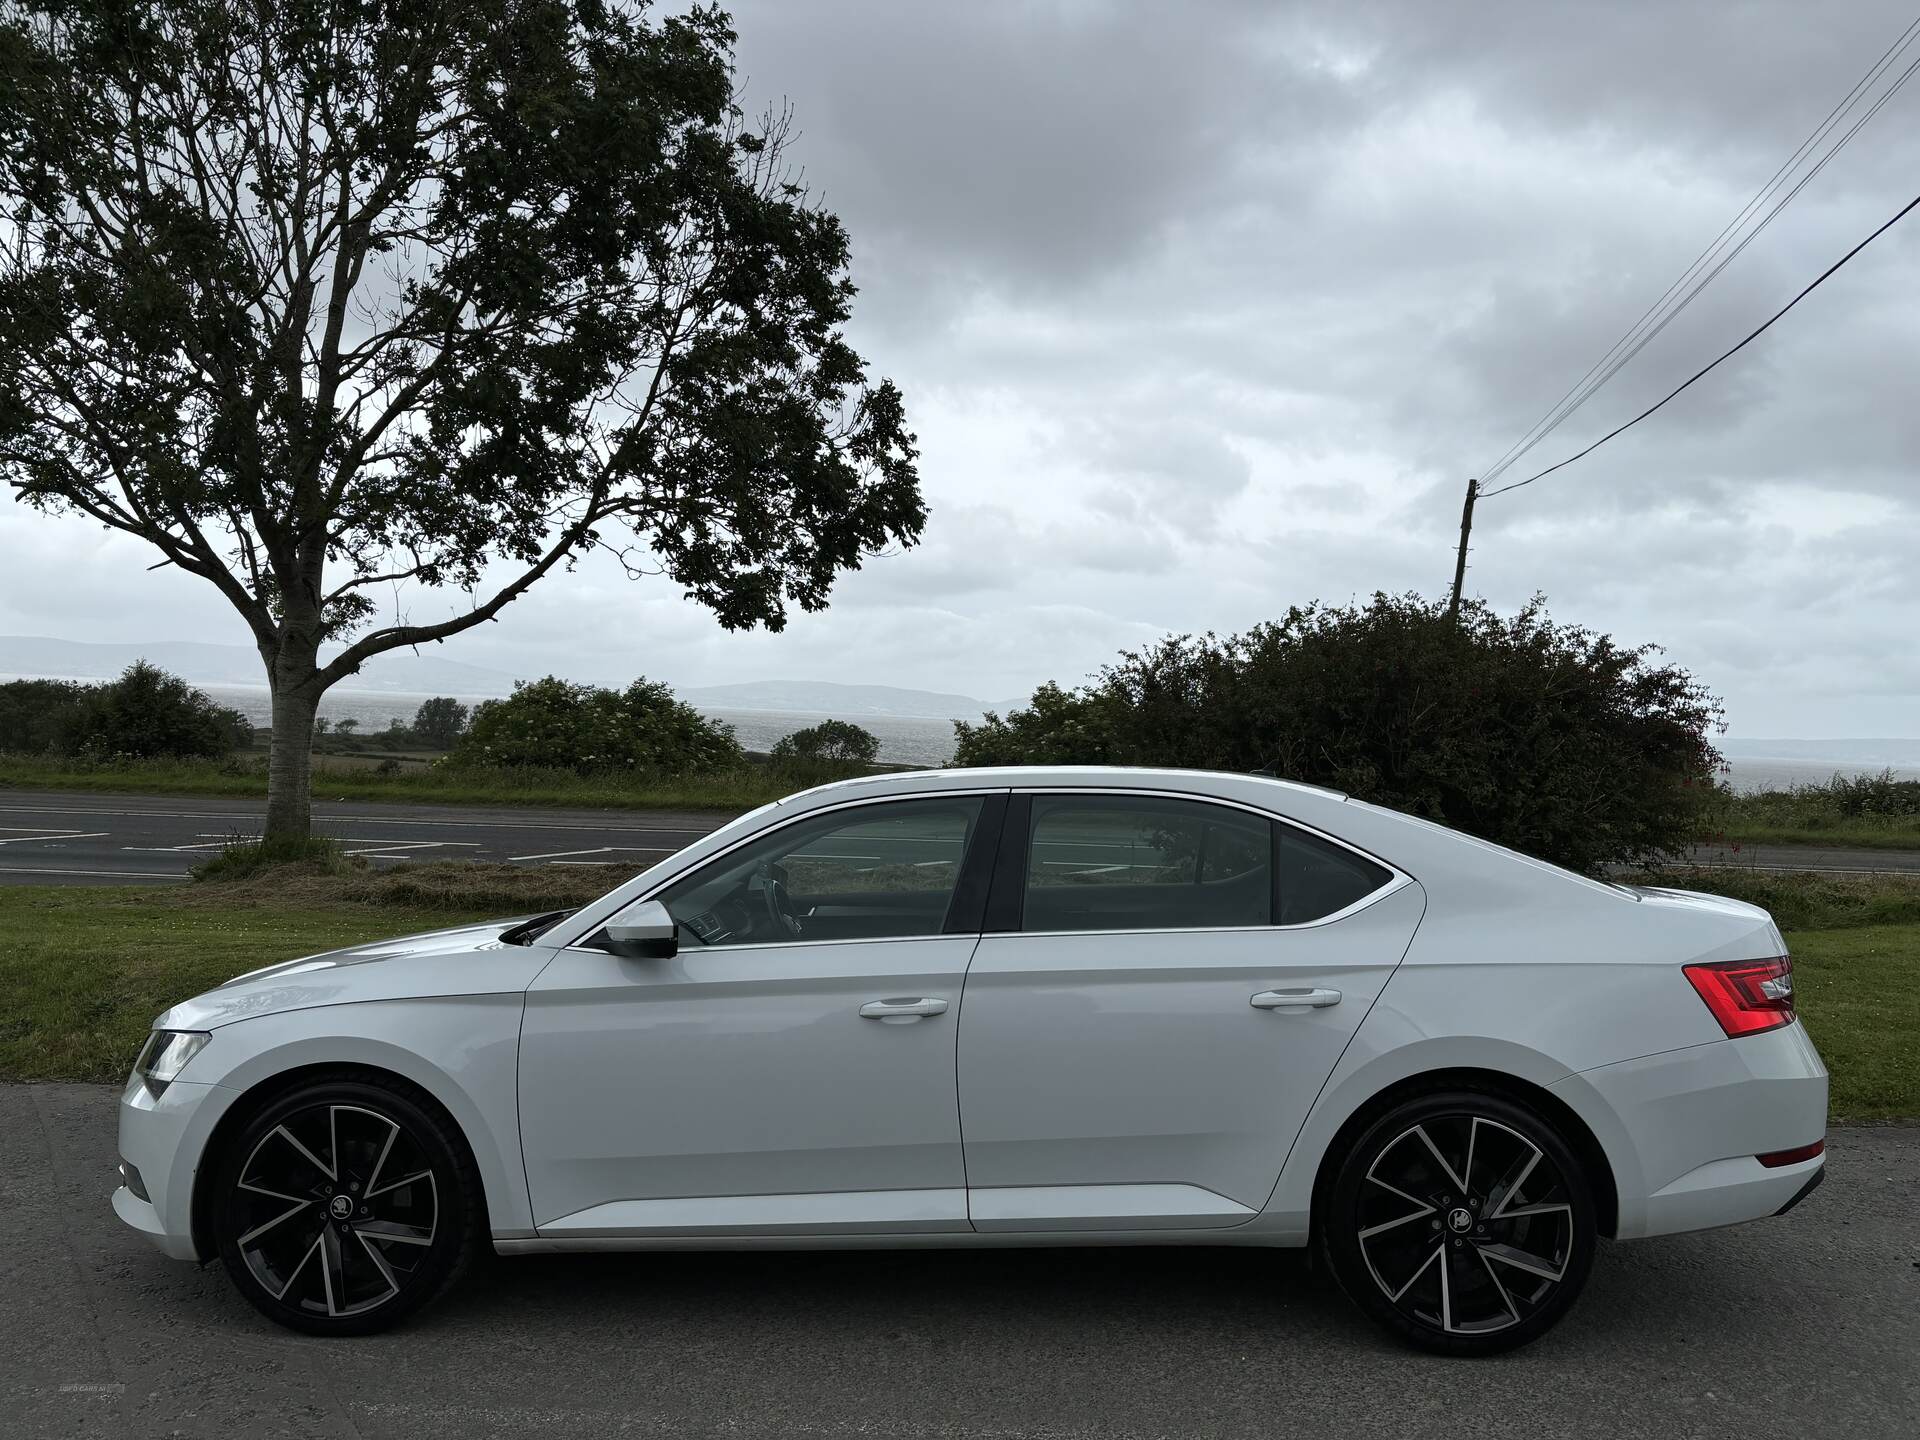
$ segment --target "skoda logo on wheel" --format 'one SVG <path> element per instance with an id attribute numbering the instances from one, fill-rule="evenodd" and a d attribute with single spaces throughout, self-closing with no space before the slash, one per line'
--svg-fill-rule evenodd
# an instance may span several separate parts
<path id="1" fill-rule="evenodd" d="M 1448 1213 L 1447 1223 L 1451 1231 L 1456 1234 L 1463 1234 L 1471 1229 L 1474 1223 L 1474 1217 L 1468 1209 L 1461 1207 L 1456 1207 Z"/>
<path id="2" fill-rule="evenodd" d="M 347 1194 L 335 1194 L 329 1203 L 329 1213 L 337 1220 L 344 1220 L 351 1215 L 353 1208 L 353 1202 Z"/>

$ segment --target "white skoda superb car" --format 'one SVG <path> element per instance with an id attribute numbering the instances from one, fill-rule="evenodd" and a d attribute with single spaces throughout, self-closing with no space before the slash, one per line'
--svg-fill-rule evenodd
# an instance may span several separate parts
<path id="1" fill-rule="evenodd" d="M 1762 909 L 1705 895 L 1605 884 L 1335 793 L 1242 775 L 1075 767 L 889 775 L 815 789 L 745 815 L 581 910 L 421 935 L 271 966 L 180 1004 L 160 1017 L 121 1099 L 119 1215 L 175 1258 L 220 1259 L 245 1296 L 275 1321 L 327 1335 L 389 1326 L 442 1291 L 483 1244 L 505 1253 L 671 1248 L 1142 1244 L 1314 1247 L 1357 1304 L 1412 1343 L 1464 1355 L 1516 1346 L 1545 1332 L 1576 1299 L 1603 1236 L 1624 1240 L 1763 1218 L 1799 1203 L 1822 1179 L 1827 1074 L 1797 1019 L 1783 938 Z"/>

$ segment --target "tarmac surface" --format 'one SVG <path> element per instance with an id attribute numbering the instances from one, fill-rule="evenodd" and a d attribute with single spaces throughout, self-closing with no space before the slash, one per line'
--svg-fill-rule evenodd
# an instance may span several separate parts
<path id="1" fill-rule="evenodd" d="M 136 884 L 185 880 L 188 870 L 232 842 L 257 837 L 264 817 L 264 801 L 245 798 L 0 790 L 0 884 Z M 643 869 L 723 824 L 728 816 L 715 812 L 578 810 L 315 801 L 315 830 L 340 840 L 345 851 L 379 863 L 457 858 L 527 864 L 620 863 Z"/>
<path id="2" fill-rule="evenodd" d="M 1828 1182 L 1790 1215 L 1728 1230 L 1603 1247 L 1585 1296 L 1557 1330 L 1527 1349 L 1492 1361 L 1451 1361 L 1408 1351 L 1377 1332 L 1293 1252 L 1197 1249 L 620 1255 L 497 1259 L 399 1332 L 330 1342 L 280 1331 L 249 1308 L 220 1272 L 167 1261 L 113 1217 L 115 1089 L 90 1085 L 0 1086 L 0 1433 L 12 1436 L 337 1436 L 400 1440 L 504 1436 L 853 1437 L 868 1440 L 1156 1440 L 1160 1437 L 1743 1437 L 1913 1437 L 1920 1419 L 1920 1128 L 1864 1128 L 1831 1133 Z"/>

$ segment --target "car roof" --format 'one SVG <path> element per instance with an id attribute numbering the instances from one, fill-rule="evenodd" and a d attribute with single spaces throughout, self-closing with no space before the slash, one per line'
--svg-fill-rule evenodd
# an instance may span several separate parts
<path id="1" fill-rule="evenodd" d="M 862 793 L 875 794 L 943 789 L 1059 787 L 1190 791 L 1199 794 L 1228 794 L 1250 785 L 1342 802 L 1349 798 L 1342 792 L 1266 775 L 1218 770 L 1100 765 L 1060 766 L 1030 766 L 951 768 L 882 772 L 834 782 L 790 795 L 776 803 L 785 805 L 803 801 L 830 803 Z"/>

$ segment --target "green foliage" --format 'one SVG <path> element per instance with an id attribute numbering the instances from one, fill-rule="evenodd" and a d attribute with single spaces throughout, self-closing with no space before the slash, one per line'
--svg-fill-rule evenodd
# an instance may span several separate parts
<path id="1" fill-rule="evenodd" d="M 879 739 L 861 726 L 849 722 L 830 719 L 784 736 L 771 748 L 770 757 L 776 763 L 824 764 L 851 767 L 863 767 L 875 761 L 879 747 Z"/>
<path id="2" fill-rule="evenodd" d="M 0 684 L 0 751 L 28 755 L 60 753 L 66 743 L 71 720 L 88 686 L 73 681 L 24 679 Z"/>
<path id="3" fill-rule="evenodd" d="M 1876 775 L 1849 777 L 1837 775 L 1825 782 L 1764 791 L 1737 791 L 1721 783 L 1711 792 L 1702 838 L 1709 843 L 1727 846 L 1729 857 L 1737 858 L 1739 846 L 1750 844 L 1808 844 L 1880 849 L 1920 849 L 1920 781 L 1895 779 L 1889 771 Z"/>
<path id="4" fill-rule="evenodd" d="M 1162 765 L 1245 771 L 1268 768 L 1283 778 L 1328 786 L 1582 870 L 1676 852 L 1694 839 L 1719 756 L 1708 738 L 1720 717 L 1719 702 L 1684 670 L 1655 663 L 1653 647 L 1626 648 L 1582 628 L 1554 625 L 1538 599 L 1505 621 L 1479 602 L 1464 606 L 1456 624 L 1440 603 L 1378 594 L 1367 605 L 1295 607 L 1283 619 L 1228 638 L 1181 636 L 1121 657 L 1078 691 L 1043 684 L 1028 707 L 957 727 L 959 765 L 1026 763 Z"/>
<path id="5" fill-rule="evenodd" d="M 141 660 L 113 681 L 95 685 L 53 681 L 21 681 L 0 685 L 0 750 L 28 754 L 47 754 L 89 759 L 220 758 L 250 742 L 253 728 L 241 712 L 220 706 L 199 690 Z"/>
<path id="6" fill-rule="evenodd" d="M 451 697 L 435 697 L 421 703 L 411 727 L 412 738 L 422 745 L 443 750 L 451 750 L 469 721 L 469 708 Z M 397 720 L 394 729 L 402 728 Z"/>
<path id="7" fill-rule="evenodd" d="M 697 775 L 742 766 L 746 761 L 729 725 L 710 720 L 674 697 L 666 685 L 639 679 L 622 692 L 550 678 L 516 684 L 512 698 L 482 702 L 446 762 L 451 766 L 541 767 L 588 775 L 641 771 L 668 771 Z"/>

